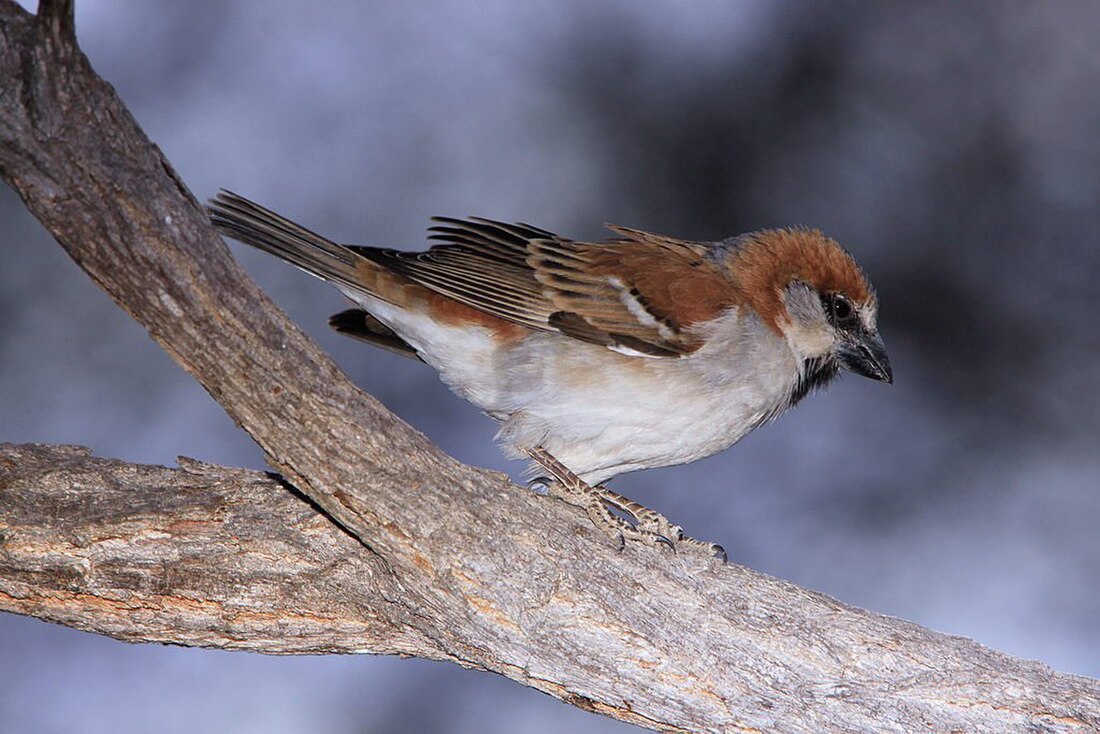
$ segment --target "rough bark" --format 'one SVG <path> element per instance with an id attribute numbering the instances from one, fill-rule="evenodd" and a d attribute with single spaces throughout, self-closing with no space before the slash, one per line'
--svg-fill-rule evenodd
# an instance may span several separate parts
<path id="1" fill-rule="evenodd" d="M 208 224 L 200 206 L 105 82 L 96 76 L 74 42 L 71 2 L 45 2 L 38 17 L 0 0 L 0 172 L 77 263 L 149 332 L 257 442 L 286 482 L 253 472 L 187 462 L 178 470 L 100 460 L 75 447 L 5 446 L 0 451 L 0 608 L 128 639 L 272 652 L 366 652 L 416 655 L 497 672 L 579 706 L 651 728 L 692 731 L 1100 731 L 1100 683 L 991 651 L 971 641 L 854 608 L 744 568 L 634 545 L 619 553 L 576 510 L 510 485 L 501 474 L 461 466 L 358 389 L 246 277 Z"/>

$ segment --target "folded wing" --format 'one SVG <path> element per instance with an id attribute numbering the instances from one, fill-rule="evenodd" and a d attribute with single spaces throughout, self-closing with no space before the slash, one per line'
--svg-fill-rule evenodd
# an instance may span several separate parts
<path id="1" fill-rule="evenodd" d="M 609 225 L 620 237 L 603 243 L 576 242 L 526 224 L 508 224 L 480 218 L 465 220 L 437 218 L 430 238 L 443 242 L 422 253 L 411 253 L 364 247 L 348 247 L 352 252 L 400 274 L 414 282 L 480 311 L 534 329 L 555 332 L 631 355 L 655 357 L 678 357 L 691 353 L 701 345 L 700 336 L 688 327 L 716 317 L 732 304 L 732 286 L 718 267 L 706 257 L 706 245 Z"/>

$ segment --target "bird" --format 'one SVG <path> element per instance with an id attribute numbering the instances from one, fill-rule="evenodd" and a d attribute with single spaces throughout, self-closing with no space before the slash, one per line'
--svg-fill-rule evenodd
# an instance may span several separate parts
<path id="1" fill-rule="evenodd" d="M 721 452 L 834 380 L 842 370 L 891 384 L 893 372 L 877 323 L 878 299 L 864 271 L 843 247 L 817 229 L 798 227 L 759 230 L 715 241 L 688 240 L 612 224 L 605 225 L 613 236 L 603 241 L 577 241 L 528 224 L 480 218 L 432 217 L 427 251 L 415 252 L 336 243 L 244 197 L 223 189 L 207 204 L 211 221 L 221 234 L 271 254 L 332 285 L 356 305 L 329 319 L 335 331 L 431 365 L 446 385 L 500 424 L 497 440 L 509 458 L 528 458 L 551 476 L 544 481 L 548 493 L 584 509 L 595 524 L 621 547 L 629 540 L 672 547 L 699 545 L 724 558 L 722 547 L 692 539 L 664 516 L 606 487 L 614 476 L 633 471 L 687 463 Z"/>

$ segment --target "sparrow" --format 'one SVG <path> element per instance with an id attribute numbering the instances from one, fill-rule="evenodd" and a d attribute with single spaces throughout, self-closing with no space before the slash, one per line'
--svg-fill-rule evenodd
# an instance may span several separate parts
<path id="1" fill-rule="evenodd" d="M 604 483 L 617 475 L 635 470 L 687 463 L 720 452 L 832 381 L 843 370 L 890 384 L 893 372 L 877 324 L 878 300 L 866 276 L 846 249 L 814 228 L 766 229 L 710 242 L 688 240 L 607 224 L 614 237 L 602 242 L 575 241 L 534 226 L 479 218 L 433 218 L 429 239 L 438 243 L 423 253 L 338 244 L 225 189 L 209 202 L 210 219 L 222 234 L 276 256 L 329 283 L 357 305 L 329 319 L 336 331 L 431 365 L 450 388 L 500 423 L 498 441 L 509 458 L 529 457 L 554 477 L 552 494 L 584 508 L 595 524 L 623 545 L 626 539 L 665 544 L 696 543 L 662 515 L 609 490 Z"/>

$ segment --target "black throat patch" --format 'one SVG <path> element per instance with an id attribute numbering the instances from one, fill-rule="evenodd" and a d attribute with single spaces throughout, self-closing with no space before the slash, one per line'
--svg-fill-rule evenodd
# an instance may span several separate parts
<path id="1" fill-rule="evenodd" d="M 791 394 L 788 406 L 793 407 L 811 392 L 817 389 L 825 387 L 839 373 L 839 366 L 833 357 L 809 359 L 804 361 L 802 373 Z"/>

